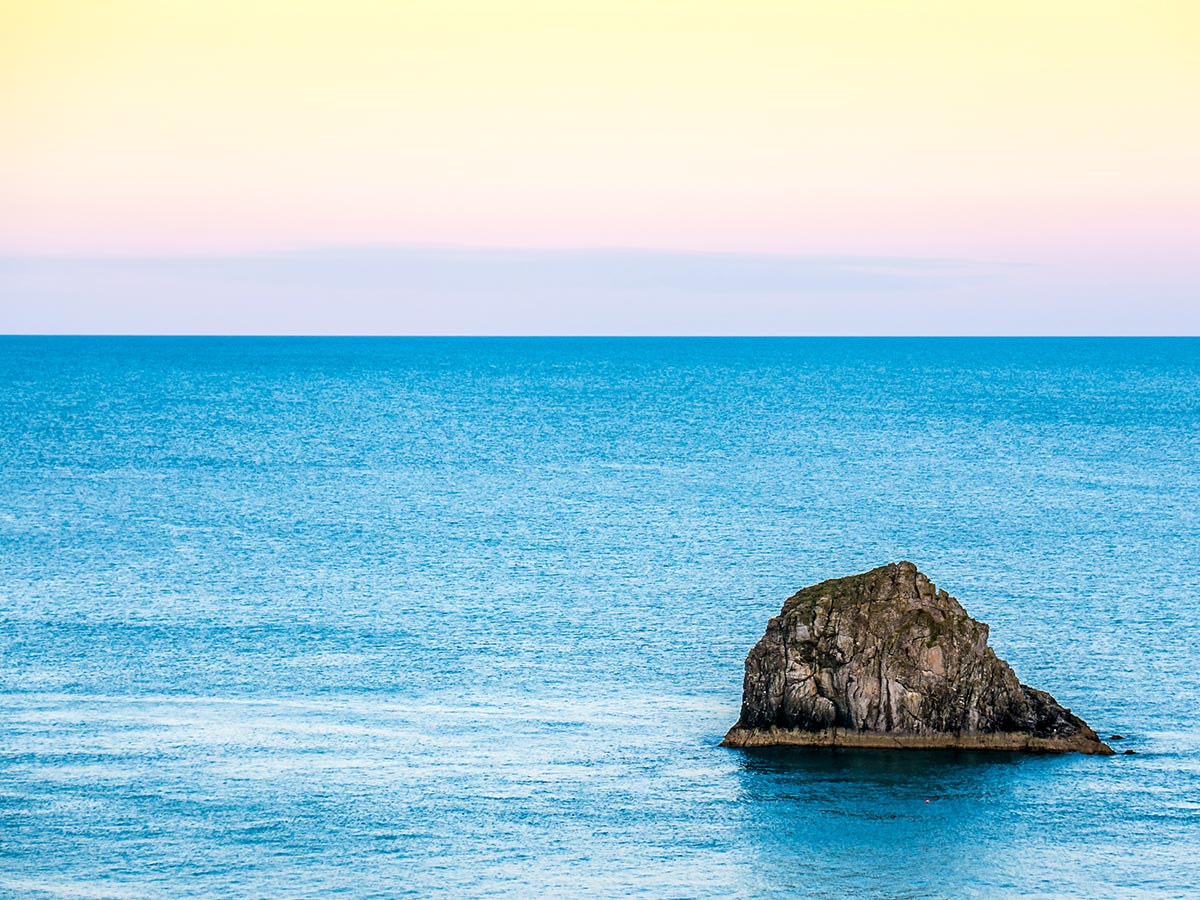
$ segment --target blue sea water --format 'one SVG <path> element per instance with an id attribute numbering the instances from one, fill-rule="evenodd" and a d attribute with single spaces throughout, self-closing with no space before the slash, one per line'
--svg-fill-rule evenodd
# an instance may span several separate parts
<path id="1" fill-rule="evenodd" d="M 238 339 L 0 338 L 0 896 L 40 898 L 346 897 L 949 898 L 1167 898 L 1197 896 L 1200 860 L 1200 341 L 953 339 Z M 992 626 L 992 643 L 1025 681 L 1048 690 L 1136 756 L 722 750 L 717 743 L 738 714 L 743 659 L 785 597 L 803 585 L 906 557 Z"/>

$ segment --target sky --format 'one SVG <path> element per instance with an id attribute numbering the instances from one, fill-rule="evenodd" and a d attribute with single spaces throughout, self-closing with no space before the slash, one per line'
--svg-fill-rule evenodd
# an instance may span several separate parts
<path id="1" fill-rule="evenodd" d="M 0 0 L 0 332 L 441 333 L 1200 333 L 1200 3 L 1159 1 L 819 2 L 371 0 Z"/>

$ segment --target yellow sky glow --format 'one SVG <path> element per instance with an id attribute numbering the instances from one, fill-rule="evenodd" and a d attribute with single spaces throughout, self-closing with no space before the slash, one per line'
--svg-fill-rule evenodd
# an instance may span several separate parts
<path id="1" fill-rule="evenodd" d="M 240 2 L 41 1 L 0 6 L 0 204 L 0 247 L 10 252 L 186 252 L 362 242 L 542 246 L 608 245 L 808 252 L 962 254 L 1187 249 L 1200 232 L 1200 4 L 1188 2 L 662 2 Z"/>

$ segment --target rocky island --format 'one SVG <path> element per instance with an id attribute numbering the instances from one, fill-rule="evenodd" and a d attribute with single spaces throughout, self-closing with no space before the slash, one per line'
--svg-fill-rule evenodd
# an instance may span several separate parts
<path id="1" fill-rule="evenodd" d="M 1010 666 L 988 646 L 988 626 L 971 618 L 957 600 L 938 588 L 910 562 L 898 562 L 858 575 L 831 580 L 803 589 L 787 600 L 746 659 L 741 715 L 722 743 L 730 747 L 793 745 L 889 748 L 960 748 L 1113 754 L 1112 749 L 1082 720 L 1048 694 L 1020 683 Z"/>

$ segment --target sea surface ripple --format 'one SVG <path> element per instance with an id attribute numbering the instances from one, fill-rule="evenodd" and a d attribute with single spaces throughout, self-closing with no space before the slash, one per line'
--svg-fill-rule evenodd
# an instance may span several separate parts
<path id="1" fill-rule="evenodd" d="M 1200 871 L 1200 340 L 964 339 L 294 339 L 3 338 L 0 342 L 0 895 L 25 898 L 391 897 L 902 898 L 1174 898 L 1194 896 Z M 743 659 L 785 597 L 803 585 L 908 558 L 992 627 L 992 644 L 1017 672 L 1138 753 L 1107 758 L 983 754 L 725 750 L 717 744 L 738 713 Z"/>

